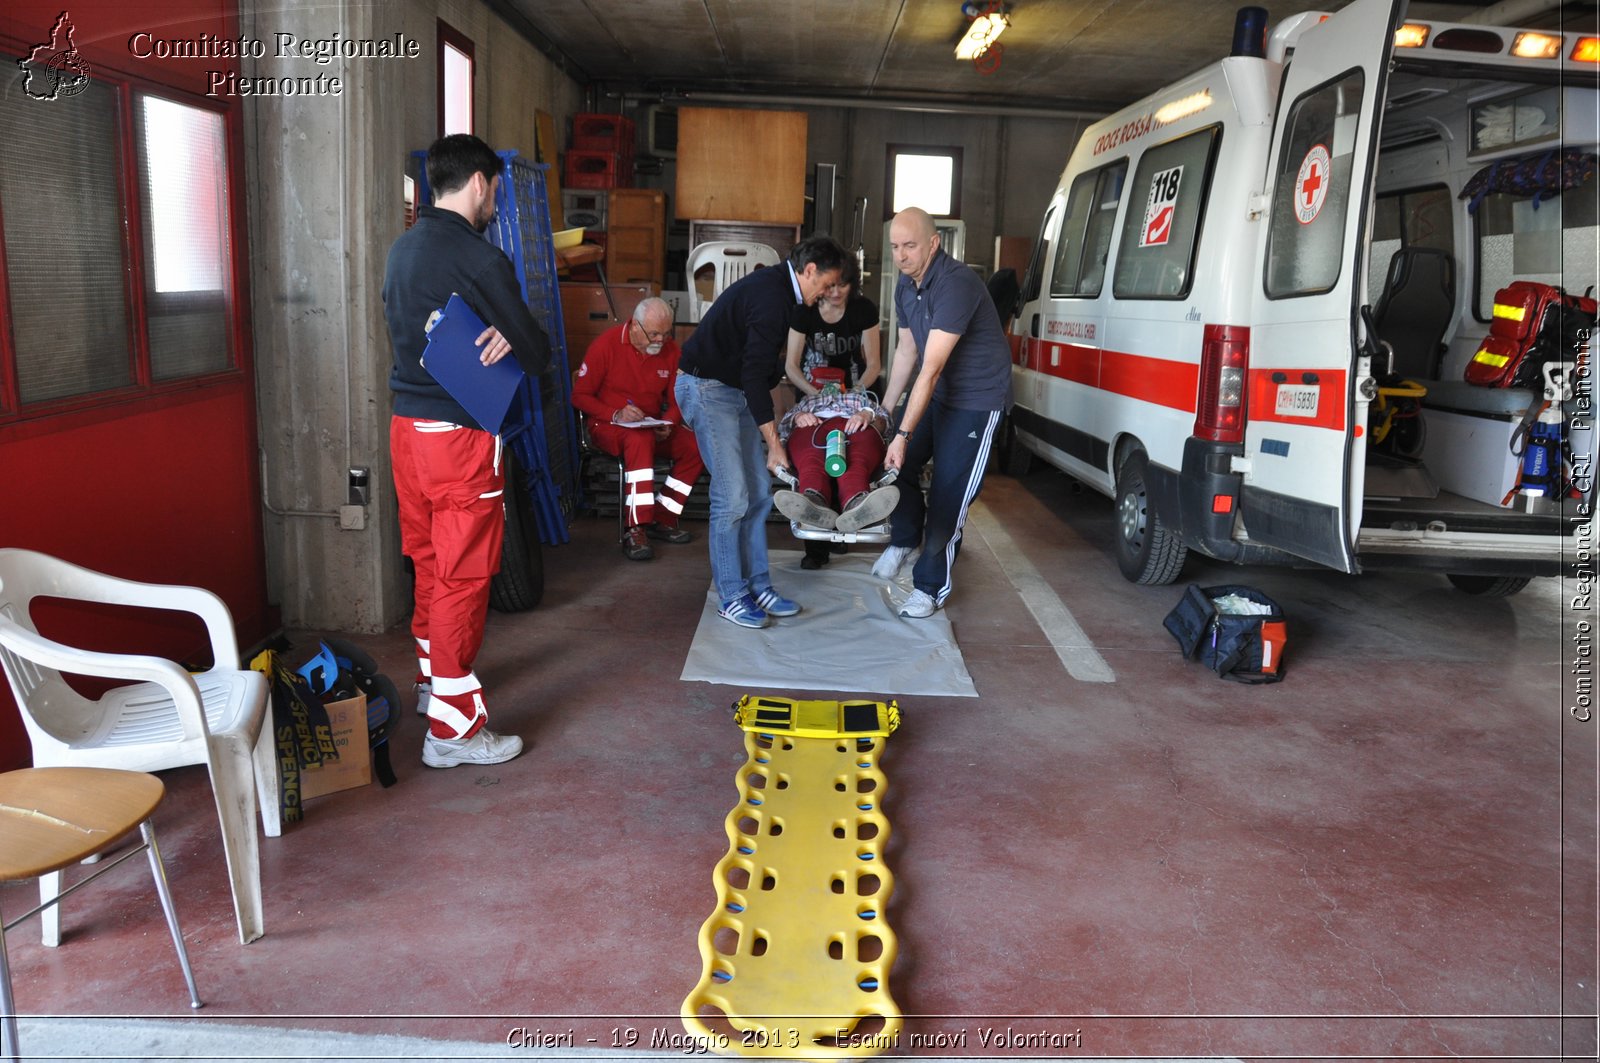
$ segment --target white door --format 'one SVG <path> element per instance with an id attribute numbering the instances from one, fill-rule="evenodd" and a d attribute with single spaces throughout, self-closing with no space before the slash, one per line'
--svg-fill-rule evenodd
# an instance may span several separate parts
<path id="1" fill-rule="evenodd" d="M 1303 32 L 1289 62 L 1275 123 L 1260 251 L 1263 275 L 1255 280 L 1241 513 L 1249 539 L 1346 572 L 1357 570 L 1353 544 L 1359 523 L 1367 403 L 1358 387 L 1367 365 L 1360 356 L 1362 273 L 1377 137 L 1377 118 L 1386 87 L 1388 61 L 1403 0 L 1357 0 L 1326 21 Z"/>

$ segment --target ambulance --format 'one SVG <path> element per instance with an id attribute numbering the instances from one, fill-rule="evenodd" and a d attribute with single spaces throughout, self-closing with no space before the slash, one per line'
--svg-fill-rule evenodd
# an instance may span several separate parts
<path id="1" fill-rule="evenodd" d="M 1117 563 L 1128 580 L 1153 585 L 1177 580 L 1190 550 L 1225 562 L 1316 565 L 1351 573 L 1384 567 L 1436 570 L 1469 594 L 1504 595 L 1568 568 L 1591 551 L 1595 442 L 1583 294 L 1597 282 L 1600 41 L 1590 34 L 1407 20 L 1402 0 L 1358 0 L 1334 14 L 1299 13 L 1269 28 L 1262 8 L 1240 10 L 1233 54 L 1089 127 L 1074 150 L 1048 206 L 1010 327 L 1016 403 L 1006 425 L 1000 460 L 1015 475 L 1039 458 L 1114 499 Z M 1521 290 L 1547 293 L 1567 345 L 1515 387 L 1477 387 L 1463 378 L 1489 337 L 1531 310 L 1503 302 Z"/>

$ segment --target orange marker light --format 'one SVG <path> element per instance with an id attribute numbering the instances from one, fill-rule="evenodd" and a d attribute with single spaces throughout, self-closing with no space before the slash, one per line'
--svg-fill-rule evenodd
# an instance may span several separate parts
<path id="1" fill-rule="evenodd" d="M 1558 58 L 1560 54 L 1562 37 L 1539 33 L 1526 32 L 1516 35 L 1510 54 L 1523 58 L 1546 59 Z"/>
<path id="2" fill-rule="evenodd" d="M 1424 46 L 1430 33 L 1430 27 L 1421 24 L 1411 23 L 1406 23 L 1395 30 L 1394 43 L 1395 48 L 1419 48 Z"/>
<path id="3" fill-rule="evenodd" d="M 1600 63 L 1600 37 L 1589 36 L 1579 38 L 1575 45 L 1571 56 L 1572 60 L 1582 62 Z"/>

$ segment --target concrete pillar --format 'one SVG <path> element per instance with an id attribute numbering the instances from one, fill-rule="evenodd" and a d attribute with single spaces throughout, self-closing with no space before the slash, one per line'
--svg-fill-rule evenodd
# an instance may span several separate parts
<path id="1" fill-rule="evenodd" d="M 250 282 L 266 513 L 269 586 L 289 628 L 371 632 L 395 625 L 411 608 L 400 548 L 387 446 L 390 350 L 382 313 L 381 288 L 386 252 L 403 227 L 403 166 L 407 148 L 426 145 L 408 125 L 408 113 L 428 103 L 425 129 L 431 127 L 435 69 L 432 14 L 413 5 L 345 4 L 306 6 L 242 0 L 241 31 L 266 43 L 266 56 L 246 65 L 245 74 L 260 77 L 338 77 L 339 94 L 249 97 L 244 110 L 247 194 L 252 258 Z M 399 31 L 420 42 L 415 60 L 337 59 L 327 64 L 276 54 L 275 35 L 283 31 L 304 38 L 385 39 Z M 342 517 L 351 467 L 368 468 L 369 504 Z"/>

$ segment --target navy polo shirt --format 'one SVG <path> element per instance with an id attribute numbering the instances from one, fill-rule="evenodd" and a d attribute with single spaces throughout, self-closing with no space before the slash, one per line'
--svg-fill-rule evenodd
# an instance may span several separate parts
<path id="1" fill-rule="evenodd" d="M 910 329 L 918 350 L 919 367 L 931 330 L 945 331 L 960 336 L 935 387 L 934 400 L 953 409 L 985 411 L 1009 409 L 1012 401 L 1012 352 L 987 288 L 974 269 L 953 259 L 940 248 L 930 262 L 919 288 L 903 273 L 896 284 L 895 299 L 898 327 Z"/>

